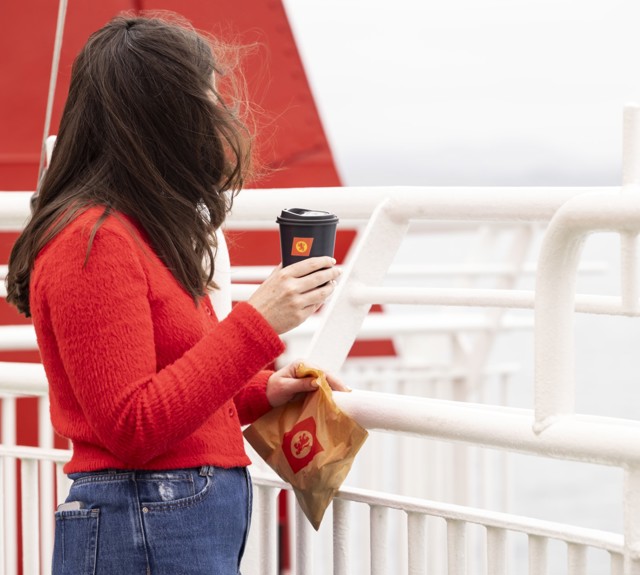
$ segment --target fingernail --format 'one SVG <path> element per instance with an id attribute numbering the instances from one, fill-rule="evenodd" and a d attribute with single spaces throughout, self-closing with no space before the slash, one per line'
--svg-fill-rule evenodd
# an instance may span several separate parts
<path id="1" fill-rule="evenodd" d="M 334 265 L 337 263 L 337 262 L 335 258 L 331 258 L 332 261 Z"/>
<path id="2" fill-rule="evenodd" d="M 354 390 L 351 387 L 347 386 L 346 385 L 346 390 L 347 392 L 351 392 Z"/>

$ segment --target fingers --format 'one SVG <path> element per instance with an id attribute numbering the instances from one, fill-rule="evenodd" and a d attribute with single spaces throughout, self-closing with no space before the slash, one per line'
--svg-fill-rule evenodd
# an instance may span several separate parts
<path id="1" fill-rule="evenodd" d="M 336 282 L 333 280 L 323 285 L 310 290 L 300 296 L 302 305 L 304 308 L 315 307 L 319 308 L 328 298 L 332 294 L 336 287 Z"/>
<path id="2" fill-rule="evenodd" d="M 302 359 L 294 360 L 288 367 L 292 368 L 293 373 L 295 373 L 299 365 L 303 364 L 312 369 L 315 369 L 323 372 L 330 387 L 334 391 L 349 392 L 353 390 L 348 386 L 339 378 L 329 373 L 314 365 L 313 365 Z M 311 379 L 309 378 L 300 378 L 303 379 Z M 313 388 L 317 387 L 317 385 Z"/>
<path id="3" fill-rule="evenodd" d="M 325 375 L 330 387 L 334 391 L 347 392 L 351 392 L 352 390 L 351 388 L 344 384 L 341 380 L 334 376 L 330 374 L 326 373 Z"/>
<path id="4" fill-rule="evenodd" d="M 334 267 L 329 269 L 322 269 L 297 280 L 299 283 L 302 294 L 303 293 L 313 290 L 330 282 L 334 282 L 342 273 L 340 269 Z"/>
<path id="5" fill-rule="evenodd" d="M 327 256 L 322 256 L 320 257 L 315 257 L 306 259 L 287 266 L 286 271 L 294 277 L 301 278 L 324 268 L 333 268 L 337 262 L 334 258 Z"/>
<path id="6" fill-rule="evenodd" d="M 335 266 L 335 259 L 326 256 L 307 259 L 283 268 L 280 264 L 251 296 L 247 302 L 259 311 L 278 334 L 284 333 L 299 325 L 322 305 L 335 289 L 335 280 L 341 273 Z"/>

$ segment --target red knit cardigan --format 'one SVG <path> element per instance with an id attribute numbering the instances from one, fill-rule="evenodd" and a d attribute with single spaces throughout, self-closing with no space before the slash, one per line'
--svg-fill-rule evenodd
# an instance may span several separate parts
<path id="1" fill-rule="evenodd" d="M 240 425 L 252 422 L 271 408 L 266 397 L 266 382 L 271 372 L 261 371 L 283 351 L 283 343 L 265 319 L 248 303 L 237 304 L 225 320 L 218 322 L 208 297 L 196 304 L 152 250 L 142 230 L 122 214 L 110 215 L 97 231 L 85 265 L 90 234 L 103 208 L 89 208 L 62 230 L 38 255 L 31 278 L 30 305 L 42 360 L 49 381 L 52 423 L 57 432 L 73 441 L 73 459 L 64 467 L 67 473 L 108 468 L 127 469 L 170 469 L 208 465 L 228 467 L 248 465 Z"/>

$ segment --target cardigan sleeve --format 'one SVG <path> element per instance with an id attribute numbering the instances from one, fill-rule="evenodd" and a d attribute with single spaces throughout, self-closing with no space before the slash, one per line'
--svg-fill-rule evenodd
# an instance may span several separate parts
<path id="1" fill-rule="evenodd" d="M 171 445 L 193 433 L 220 407 L 235 397 L 252 378 L 282 352 L 283 344 L 265 319 L 249 303 L 240 304 L 221 322 L 173 363 L 162 369 L 157 370 L 152 319 L 145 268 L 141 262 L 142 256 L 129 237 L 102 226 L 96 234 L 85 266 L 86 234 L 75 232 L 58 244 L 47 256 L 39 283 L 65 372 L 74 395 L 97 437 L 118 458 L 131 465 L 142 464 L 165 452 Z M 249 389 L 247 399 L 254 393 Z"/>
<path id="2" fill-rule="evenodd" d="M 266 394 L 266 388 L 268 380 L 274 371 L 262 370 L 245 386 L 239 392 L 234 398 L 241 425 L 249 425 L 272 409 Z"/>

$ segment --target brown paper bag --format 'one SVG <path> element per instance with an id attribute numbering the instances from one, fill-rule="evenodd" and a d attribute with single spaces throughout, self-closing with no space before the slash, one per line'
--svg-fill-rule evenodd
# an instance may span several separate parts
<path id="1" fill-rule="evenodd" d="M 355 456 L 367 438 L 367 431 L 337 407 L 331 396 L 332 392 L 323 372 L 300 363 L 295 374 L 299 377 L 316 377 L 320 387 L 314 392 L 309 393 L 303 398 L 273 409 L 244 430 L 244 436 L 261 457 L 270 465 L 283 480 L 291 484 L 300 506 L 314 528 L 318 530 L 325 511 L 349 472 Z"/>

